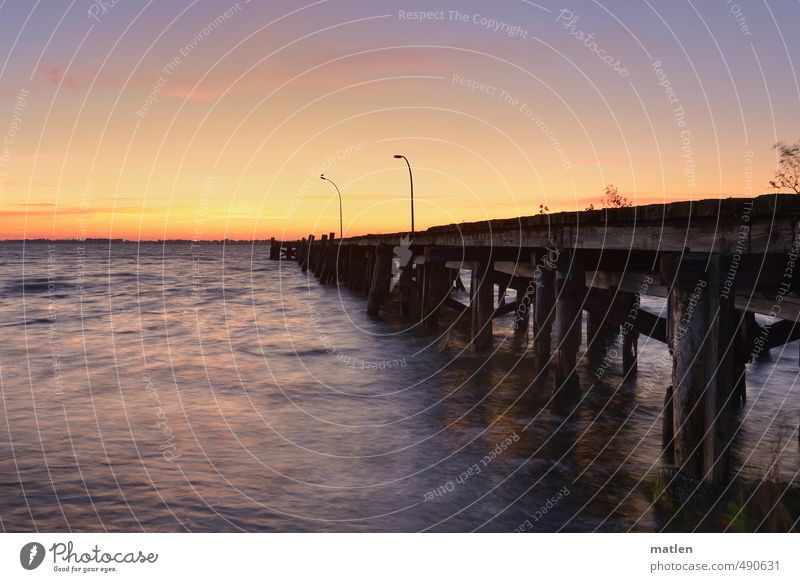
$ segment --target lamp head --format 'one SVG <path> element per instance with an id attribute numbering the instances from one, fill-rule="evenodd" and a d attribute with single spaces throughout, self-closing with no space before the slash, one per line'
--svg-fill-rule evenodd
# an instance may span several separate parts
<path id="1" fill-rule="evenodd" d="M 325 180 L 325 177 L 323 172 L 321 175 L 320 173 L 320 178 L 321 180 Z"/>
<path id="2" fill-rule="evenodd" d="M 397 154 L 396 153 L 393 157 L 396 159 L 402 159 L 404 156 Z"/>

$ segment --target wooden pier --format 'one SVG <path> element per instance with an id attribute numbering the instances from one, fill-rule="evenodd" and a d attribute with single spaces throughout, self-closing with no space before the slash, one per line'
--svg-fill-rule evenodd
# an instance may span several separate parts
<path id="1" fill-rule="evenodd" d="M 800 263 L 800 196 L 767 195 L 752 199 L 724 199 L 543 215 L 433 227 L 422 232 L 367 235 L 337 240 L 332 233 L 271 245 L 271 259 L 296 260 L 304 272 L 313 273 L 320 283 L 343 286 L 366 297 L 366 313 L 377 317 L 391 297 L 397 296 L 403 320 L 420 322 L 433 333 L 438 329 L 445 310 L 469 314 L 471 351 L 482 352 L 493 348 L 493 319 L 512 313 L 514 330 L 525 335 L 531 329 L 530 361 L 532 370 L 553 369 L 557 394 L 573 399 L 581 397 L 576 371 L 583 358 L 590 363 L 603 358 L 613 338 L 621 336 L 621 358 L 624 377 L 637 374 L 638 339 L 642 334 L 665 344 L 673 361 L 671 385 L 665 390 L 663 417 L 664 450 L 684 476 L 723 484 L 730 474 L 729 453 L 734 413 L 746 400 L 746 363 L 771 349 L 800 338 Z M 649 295 L 667 298 L 666 318 L 640 309 L 640 297 Z M 468 306 L 450 296 L 461 283 L 460 270 L 472 273 Z M 778 317 L 774 324 L 763 328 L 755 320 L 754 313 Z M 516 290 L 515 302 L 504 301 L 507 289 Z M 586 313 L 586 350 L 581 348 Z M 392 289 L 393 273 L 399 279 Z"/>

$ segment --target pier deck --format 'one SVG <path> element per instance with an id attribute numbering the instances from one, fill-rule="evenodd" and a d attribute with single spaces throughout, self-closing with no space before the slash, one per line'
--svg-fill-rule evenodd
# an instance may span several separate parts
<path id="1" fill-rule="evenodd" d="M 532 326 L 531 370 L 553 367 L 555 396 L 573 400 L 581 395 L 575 370 L 580 358 L 601 359 L 613 338 L 622 336 L 622 367 L 626 376 L 637 374 L 637 339 L 643 334 L 665 343 L 673 360 L 672 381 L 665 393 L 663 436 L 665 449 L 683 475 L 716 483 L 725 482 L 730 474 L 729 447 L 733 430 L 732 414 L 746 401 L 746 364 L 769 349 L 800 338 L 800 273 L 795 276 L 800 245 L 800 197 L 793 195 L 765 195 L 752 199 L 732 198 L 542 215 L 439 226 L 415 233 L 370 234 L 337 240 L 333 233 L 271 244 L 270 259 L 296 260 L 303 270 L 314 274 L 322 284 L 339 284 L 367 297 L 367 313 L 377 317 L 392 293 L 399 295 L 402 317 L 435 332 L 444 309 L 470 310 L 470 349 L 479 352 L 493 348 L 492 322 L 498 315 L 513 314 L 514 330 L 525 335 Z M 640 310 L 640 298 L 646 294 L 667 298 L 666 318 Z M 459 304 L 450 294 L 461 284 L 460 271 L 471 271 L 470 305 Z M 755 313 L 777 318 L 770 327 L 757 324 Z M 508 289 L 517 290 L 513 304 L 503 300 Z M 581 351 L 584 314 L 586 319 L 586 351 Z"/>

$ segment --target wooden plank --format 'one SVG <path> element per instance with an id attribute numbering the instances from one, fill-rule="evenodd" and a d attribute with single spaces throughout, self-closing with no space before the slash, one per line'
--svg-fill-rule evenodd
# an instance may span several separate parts
<path id="1" fill-rule="evenodd" d="M 623 272 L 625 273 L 602 271 L 587 271 L 585 278 L 586 286 L 602 289 L 611 289 L 616 288 L 627 293 L 666 298 L 669 292 L 668 288 L 661 285 L 659 273 L 650 272 Z"/>
<path id="2" fill-rule="evenodd" d="M 531 279 L 536 276 L 536 268 L 535 264 L 528 262 L 520 262 L 516 263 L 512 261 L 494 261 L 494 270 L 498 272 L 523 278 Z"/>
<path id="3" fill-rule="evenodd" d="M 776 293 L 752 292 L 744 290 L 736 292 L 735 307 L 739 310 L 748 311 L 764 315 L 775 315 L 789 321 L 800 322 L 800 298 L 795 294 L 780 296 Z"/>

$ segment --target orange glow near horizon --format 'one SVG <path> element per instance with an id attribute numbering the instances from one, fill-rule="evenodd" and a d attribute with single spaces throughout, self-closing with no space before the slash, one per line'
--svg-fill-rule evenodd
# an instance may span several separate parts
<path id="1" fill-rule="evenodd" d="M 795 89 L 780 54 L 787 50 L 767 34 L 759 36 L 761 61 L 754 60 L 749 41 L 718 12 L 704 6 L 708 20 L 721 23 L 712 37 L 692 15 L 671 15 L 686 33 L 680 47 L 658 16 L 643 8 L 616 7 L 628 29 L 592 4 L 581 8 L 581 27 L 593 31 L 606 52 L 623 56 L 629 75 L 623 77 L 600 61 L 558 21 L 558 9 L 539 10 L 526 4 L 492 7 L 498 20 L 519 23 L 529 35 L 512 39 L 466 22 L 409 22 L 389 3 L 326 2 L 293 15 L 291 3 L 266 6 L 240 3 L 223 18 L 221 5 L 200 6 L 179 18 L 176 6 L 160 6 L 144 16 L 120 2 L 89 33 L 85 14 L 70 14 L 44 53 L 42 30 L 53 28 L 44 13 L 32 16 L 0 87 L 0 238 L 238 239 L 297 238 L 339 230 L 338 201 L 333 186 L 318 179 L 322 171 L 342 189 L 345 236 L 409 230 L 408 169 L 393 154 L 404 153 L 413 165 L 417 230 L 443 224 L 536 214 L 542 204 L 552 212 L 580 210 L 598 201 L 606 184 L 612 183 L 636 205 L 766 193 L 776 166 L 775 142 L 800 136 Z M 462 2 L 456 6 L 464 13 L 489 12 L 484 3 Z M 685 52 L 705 57 L 687 62 Z"/>

